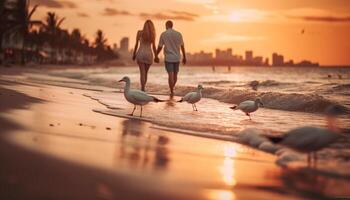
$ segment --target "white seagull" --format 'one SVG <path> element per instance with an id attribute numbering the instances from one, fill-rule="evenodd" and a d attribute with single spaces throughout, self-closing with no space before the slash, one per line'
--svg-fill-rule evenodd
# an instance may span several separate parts
<path id="1" fill-rule="evenodd" d="M 263 106 L 262 100 L 259 96 L 255 101 L 248 100 L 240 103 L 237 107 L 237 105 L 235 105 L 231 107 L 229 107 L 233 110 L 240 110 L 244 112 L 249 117 L 250 121 L 251 119 L 250 113 L 254 112 L 259 109 L 259 105 Z"/>
<path id="2" fill-rule="evenodd" d="M 200 101 L 202 97 L 202 93 L 203 87 L 202 85 L 198 85 L 197 90 L 198 91 L 192 92 L 187 93 L 182 99 L 177 102 L 182 102 L 184 101 L 189 103 L 192 104 L 193 111 L 198 111 L 198 110 L 195 104 L 196 103 Z"/>
<path id="3" fill-rule="evenodd" d="M 327 115 L 326 120 L 327 124 L 327 128 L 323 128 L 307 126 L 294 129 L 287 132 L 281 137 L 268 137 L 274 143 L 282 145 L 299 152 L 306 153 L 308 154 L 307 159 L 309 165 L 313 157 L 315 164 L 317 161 L 317 151 L 321 150 L 337 140 L 337 139 L 341 137 L 341 129 L 338 129 L 335 116 L 342 112 L 339 106 L 332 106 L 326 110 Z"/>
<path id="4" fill-rule="evenodd" d="M 133 104 L 134 104 L 134 108 L 131 114 L 129 115 L 133 116 L 133 114 L 136 108 L 136 105 L 142 106 L 141 107 L 140 117 L 142 117 L 142 107 L 150 102 L 161 102 L 163 101 L 153 96 L 151 96 L 144 92 L 140 90 L 134 89 L 130 89 L 130 86 L 131 82 L 129 77 L 126 76 L 122 79 L 117 82 L 124 82 L 126 83 L 124 89 L 124 95 L 127 101 Z"/>

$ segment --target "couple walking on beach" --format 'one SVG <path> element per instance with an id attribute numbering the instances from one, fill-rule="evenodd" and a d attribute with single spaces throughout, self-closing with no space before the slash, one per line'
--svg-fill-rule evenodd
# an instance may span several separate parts
<path id="1" fill-rule="evenodd" d="M 156 36 L 154 24 L 151 20 L 147 20 L 144 24 L 143 30 L 138 30 L 136 38 L 136 42 L 133 54 L 133 60 L 136 60 L 139 66 L 140 74 L 141 90 L 145 91 L 146 82 L 149 69 L 153 62 L 159 63 L 159 59 L 158 55 L 164 47 L 164 55 L 165 67 L 168 74 L 168 82 L 170 91 L 170 95 L 174 95 L 174 88 L 176 84 L 177 80 L 177 76 L 179 71 L 179 67 L 181 59 L 180 48 L 182 52 L 182 60 L 183 64 L 186 64 L 186 56 L 183 39 L 181 33 L 173 29 L 173 22 L 169 20 L 165 25 L 167 30 L 163 32 L 160 37 L 157 49 L 155 43 Z"/>

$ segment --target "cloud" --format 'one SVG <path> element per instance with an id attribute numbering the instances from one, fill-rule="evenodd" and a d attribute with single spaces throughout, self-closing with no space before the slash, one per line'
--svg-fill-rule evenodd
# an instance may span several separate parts
<path id="1" fill-rule="evenodd" d="M 217 14 L 219 13 L 219 9 L 217 0 L 174 0 L 181 3 L 183 3 L 192 4 L 204 6 L 206 8 L 210 10 L 214 13 Z"/>
<path id="2" fill-rule="evenodd" d="M 300 19 L 305 21 L 309 21 L 324 22 L 350 22 L 350 16 L 344 17 L 328 16 L 288 16 L 289 18 Z"/>
<path id="3" fill-rule="evenodd" d="M 312 8 L 299 8 L 297 9 L 293 9 L 288 11 L 284 13 L 284 16 L 288 18 L 289 19 L 297 19 L 305 21 L 316 22 L 350 22 L 350 15 L 348 15 L 344 13 L 338 13 L 327 10 Z"/>
<path id="4" fill-rule="evenodd" d="M 49 0 L 32 0 L 31 3 L 33 5 L 37 5 L 37 4 L 44 7 L 53 8 L 61 9 L 62 8 L 77 8 L 78 6 L 73 2 L 67 1 Z"/>
<path id="5" fill-rule="evenodd" d="M 258 36 L 240 35 L 233 35 L 225 33 L 219 33 L 217 34 L 216 34 L 210 38 L 204 39 L 201 42 L 204 44 L 214 44 L 223 43 L 238 42 L 257 41 L 265 40 L 266 38 L 262 36 Z"/>
<path id="6" fill-rule="evenodd" d="M 228 11 L 225 13 L 218 14 L 205 16 L 201 17 L 201 20 L 207 21 L 211 21 L 230 22 L 234 23 L 255 22 L 260 22 L 275 15 L 273 12 L 261 10 L 253 9 L 235 9 Z"/>
<path id="7" fill-rule="evenodd" d="M 91 17 L 87 14 L 82 12 L 78 12 L 77 15 L 77 16 L 86 18 Z"/>
<path id="8" fill-rule="evenodd" d="M 123 15 L 133 15 L 129 12 L 124 10 L 118 10 L 111 8 L 105 8 L 102 14 L 102 15 L 106 16 L 110 16 Z"/>
<path id="9" fill-rule="evenodd" d="M 169 11 L 164 12 L 160 12 L 152 14 L 148 13 L 140 13 L 139 16 L 144 19 L 148 19 L 163 20 L 170 20 L 168 19 L 177 20 L 190 21 L 194 21 L 198 16 L 197 14 L 181 11 L 167 10 Z"/>
<path id="10" fill-rule="evenodd" d="M 188 12 L 182 11 L 169 10 L 169 12 L 175 15 L 179 15 L 191 17 L 195 18 L 199 16 L 198 14 Z"/>

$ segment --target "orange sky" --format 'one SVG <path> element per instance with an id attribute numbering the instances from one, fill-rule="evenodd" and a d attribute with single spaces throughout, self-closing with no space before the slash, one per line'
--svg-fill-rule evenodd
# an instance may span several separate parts
<path id="1" fill-rule="evenodd" d="M 307 59 L 319 62 L 323 65 L 350 65 L 350 0 L 344 0 L 218 0 L 147 0 L 143 1 L 137 0 L 31 0 L 32 4 L 42 4 L 34 16 L 35 19 L 43 19 L 47 11 L 55 11 L 60 17 L 67 17 L 61 27 L 71 29 L 77 27 L 91 39 L 98 28 L 106 33 L 110 44 L 117 42 L 124 36 L 130 37 L 132 47 L 134 44 L 136 31 L 142 28 L 144 20 L 148 18 L 152 19 L 155 23 L 158 36 L 164 29 L 165 19 L 174 19 L 174 28 L 183 33 L 187 50 L 191 52 L 202 50 L 209 52 L 213 52 L 215 48 L 233 48 L 234 53 L 243 54 L 245 50 L 253 50 L 255 55 L 270 57 L 273 52 L 278 52 L 286 56 L 286 60 L 291 58 L 297 61 Z M 301 33 L 304 28 L 304 34 Z"/>

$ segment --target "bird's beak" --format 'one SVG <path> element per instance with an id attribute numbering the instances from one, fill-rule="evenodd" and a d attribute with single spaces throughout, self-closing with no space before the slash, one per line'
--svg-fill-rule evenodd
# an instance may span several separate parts
<path id="1" fill-rule="evenodd" d="M 231 106 L 233 107 L 228 107 L 231 109 L 235 109 L 235 106 Z"/>
<path id="2" fill-rule="evenodd" d="M 125 80 L 122 79 L 117 82 L 123 82 Z"/>
<path id="3" fill-rule="evenodd" d="M 264 104 L 262 103 L 260 103 L 262 108 L 263 106 L 264 108 Z"/>

